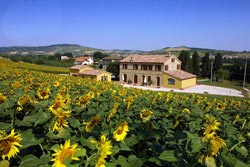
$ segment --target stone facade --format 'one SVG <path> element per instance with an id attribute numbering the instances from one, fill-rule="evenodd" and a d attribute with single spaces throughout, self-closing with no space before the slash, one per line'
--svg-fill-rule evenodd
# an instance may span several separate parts
<path id="1" fill-rule="evenodd" d="M 172 55 L 170 53 L 166 55 L 130 55 L 120 61 L 120 80 L 122 83 L 126 83 L 136 85 L 149 85 L 158 87 L 165 86 L 163 87 L 168 87 L 168 81 L 164 80 L 166 73 L 164 72 L 168 71 L 172 71 L 174 73 L 179 72 L 178 74 L 183 74 L 181 75 L 185 74 L 185 77 L 179 76 L 181 77 L 173 76 L 172 75 L 173 80 L 177 80 L 175 79 L 181 80 L 178 82 L 185 82 L 185 79 L 195 78 L 195 85 L 196 83 L 196 76 L 186 72 L 183 72 L 181 69 L 181 62 L 176 56 Z M 181 83 L 179 84 L 171 84 L 170 87 L 181 88 L 183 88 L 178 85 L 182 85 Z M 187 86 L 189 86 L 194 85 L 192 80 L 192 84 Z M 181 73 L 179 71 L 182 71 Z"/>

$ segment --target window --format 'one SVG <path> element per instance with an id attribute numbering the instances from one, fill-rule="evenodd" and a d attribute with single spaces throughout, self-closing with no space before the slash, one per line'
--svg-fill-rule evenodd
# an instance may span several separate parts
<path id="1" fill-rule="evenodd" d="M 122 80 L 125 82 L 127 82 L 127 75 L 125 74 L 123 74 L 123 76 Z"/>
<path id="2" fill-rule="evenodd" d="M 165 71 L 168 71 L 168 65 L 165 65 Z"/>
<path id="3" fill-rule="evenodd" d="M 155 71 L 161 71 L 161 65 L 155 65 Z"/>
<path id="4" fill-rule="evenodd" d="M 127 64 L 123 64 L 123 69 L 127 69 Z"/>
<path id="5" fill-rule="evenodd" d="M 179 63 L 177 66 L 177 69 L 181 69 L 181 67 Z"/>
<path id="6" fill-rule="evenodd" d="M 141 65 L 141 70 L 147 70 L 147 65 Z"/>
<path id="7" fill-rule="evenodd" d="M 173 78 L 169 78 L 168 80 L 168 84 L 171 85 L 175 85 L 175 80 Z"/>
<path id="8" fill-rule="evenodd" d="M 171 58 L 171 62 L 175 62 L 175 59 L 173 58 Z"/>
<path id="9" fill-rule="evenodd" d="M 150 84 L 151 80 L 151 76 L 147 76 L 147 80 Z"/>
<path id="10" fill-rule="evenodd" d="M 101 81 L 107 81 L 107 76 L 101 76 Z"/>
<path id="11" fill-rule="evenodd" d="M 152 65 L 148 65 L 148 70 L 151 71 L 152 71 Z"/>
<path id="12" fill-rule="evenodd" d="M 138 64 L 134 64 L 133 66 L 133 70 L 138 70 Z"/>

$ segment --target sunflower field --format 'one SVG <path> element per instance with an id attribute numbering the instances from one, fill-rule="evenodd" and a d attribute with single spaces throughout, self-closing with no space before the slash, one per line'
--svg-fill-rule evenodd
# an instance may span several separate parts
<path id="1" fill-rule="evenodd" d="M 26 63 L 15 63 L 0 57 L 0 167 L 7 167 L 88 167 L 138 167 L 142 166 L 149 167 L 165 166 L 176 167 L 250 167 L 250 100 L 246 98 L 205 96 L 190 94 L 183 94 L 171 92 L 156 92 L 124 87 L 113 83 L 95 81 L 76 77 L 63 76 L 49 73 L 64 73 L 67 69 L 57 69 L 53 67 L 33 66 Z"/>

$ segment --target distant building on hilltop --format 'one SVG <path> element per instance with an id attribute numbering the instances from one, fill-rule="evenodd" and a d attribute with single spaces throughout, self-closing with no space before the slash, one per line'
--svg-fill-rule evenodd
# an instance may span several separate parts
<path id="1" fill-rule="evenodd" d="M 76 57 L 75 59 L 75 63 L 73 64 L 80 65 L 90 65 L 94 64 L 94 61 L 92 57 L 86 56 L 82 56 L 80 57 Z"/>

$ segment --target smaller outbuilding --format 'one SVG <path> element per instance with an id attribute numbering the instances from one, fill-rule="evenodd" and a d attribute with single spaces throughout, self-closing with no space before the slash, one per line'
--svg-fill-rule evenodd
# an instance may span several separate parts
<path id="1" fill-rule="evenodd" d="M 163 82 L 163 86 L 165 87 L 178 89 L 182 89 L 194 86 L 195 84 L 196 86 L 196 80 L 197 76 L 193 74 L 187 72 L 179 69 L 175 70 L 169 71 L 164 71 L 163 74 L 163 80 L 166 82 Z"/>
<path id="2" fill-rule="evenodd" d="M 83 78 L 89 78 L 93 79 L 97 81 L 106 81 L 111 82 L 111 76 L 112 74 L 104 70 L 96 69 L 93 68 L 89 66 L 85 65 L 75 65 L 71 67 L 70 68 L 70 76 L 75 76 Z"/>

